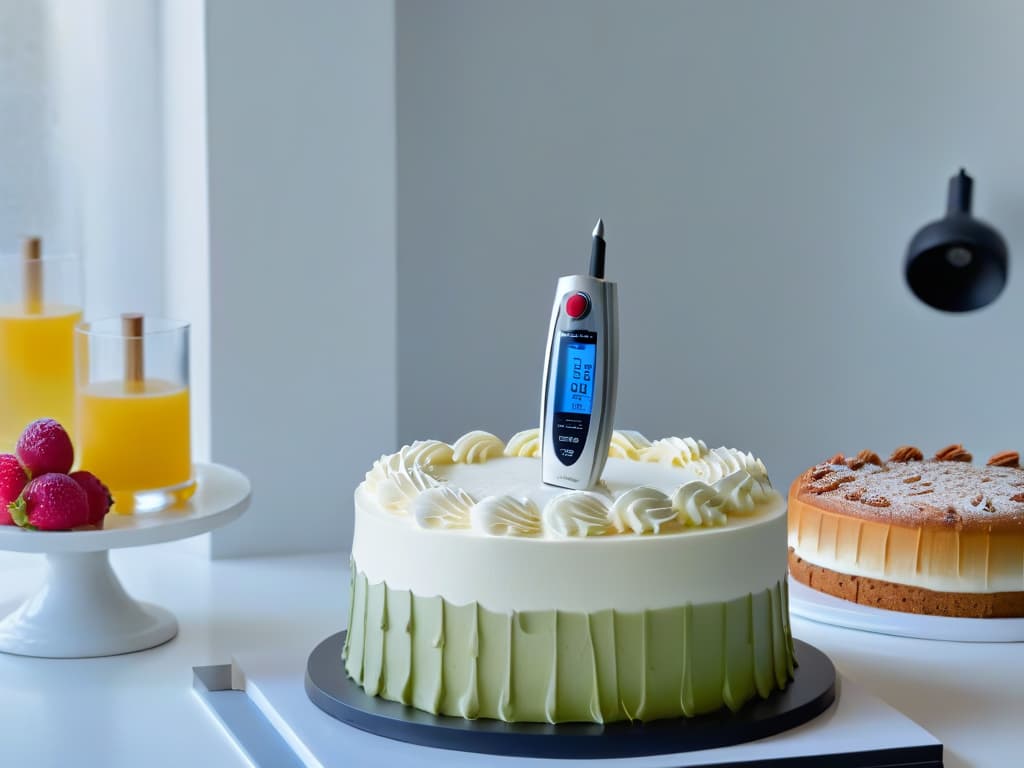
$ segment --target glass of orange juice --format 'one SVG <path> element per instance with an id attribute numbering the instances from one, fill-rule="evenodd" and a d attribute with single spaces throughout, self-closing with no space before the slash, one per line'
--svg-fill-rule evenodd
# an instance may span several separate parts
<path id="1" fill-rule="evenodd" d="M 191 451 L 189 373 L 189 324 L 138 315 L 126 315 L 116 318 L 79 324 L 76 330 L 77 408 L 79 466 L 103 479 L 115 499 L 113 511 L 124 514 L 162 509 L 190 498 L 195 488 Z"/>
<path id="2" fill-rule="evenodd" d="M 74 328 L 81 319 L 81 274 L 78 258 L 64 255 L 43 255 L 40 241 L 36 237 L 25 240 L 23 253 L 15 255 L 0 255 L 0 453 L 12 453 L 23 428 L 36 419 L 51 417 L 64 425 L 71 435 L 75 435 L 74 413 L 75 407 Z"/>

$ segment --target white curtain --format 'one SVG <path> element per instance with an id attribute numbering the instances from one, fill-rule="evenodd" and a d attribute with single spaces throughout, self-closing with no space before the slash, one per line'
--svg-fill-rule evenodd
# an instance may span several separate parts
<path id="1" fill-rule="evenodd" d="M 0 0 L 0 252 L 16 250 L 22 235 L 41 234 L 48 252 L 76 253 L 82 258 L 86 315 L 96 318 L 130 310 L 158 314 L 163 312 L 164 231 L 160 15 L 157 0 Z"/>
<path id="2" fill-rule="evenodd" d="M 77 203 L 78 195 L 73 163 L 72 141 L 69 132 L 70 111 L 57 94 L 50 8 L 48 3 L 17 0 L 0 0 L 0 252 L 16 252 L 21 236 L 37 233 L 45 237 L 47 246 L 59 251 L 77 251 L 80 246 Z"/>

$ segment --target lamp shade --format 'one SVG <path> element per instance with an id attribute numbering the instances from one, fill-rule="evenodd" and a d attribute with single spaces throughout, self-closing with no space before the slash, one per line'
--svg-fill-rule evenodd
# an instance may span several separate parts
<path id="1" fill-rule="evenodd" d="M 973 180 L 963 169 L 950 179 L 947 212 L 946 216 L 925 226 L 914 235 L 908 247 L 905 266 L 905 276 L 910 289 L 923 302 L 937 309 L 950 312 L 964 312 L 982 308 L 996 299 L 1004 288 L 1008 275 L 1008 252 L 1004 239 L 994 228 L 972 216 L 971 207 Z"/>

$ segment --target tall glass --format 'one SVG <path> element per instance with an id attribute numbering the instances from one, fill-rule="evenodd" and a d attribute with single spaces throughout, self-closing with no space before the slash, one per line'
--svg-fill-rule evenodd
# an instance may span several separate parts
<path id="1" fill-rule="evenodd" d="M 69 256 L 42 254 L 39 240 L 31 239 L 26 242 L 22 254 L 0 254 L 0 453 L 12 452 L 19 436 L 26 425 L 39 418 L 52 418 L 63 424 L 74 440 L 77 431 L 74 420 L 75 406 L 74 328 L 81 319 L 81 276 L 79 260 Z"/>
<path id="2" fill-rule="evenodd" d="M 80 324 L 76 330 L 77 412 L 79 435 L 79 466 L 97 475 L 110 489 L 115 500 L 114 511 L 123 514 L 161 509 L 187 499 L 195 489 L 191 450 L 189 374 L 189 327 L 187 323 L 133 315 Z"/>

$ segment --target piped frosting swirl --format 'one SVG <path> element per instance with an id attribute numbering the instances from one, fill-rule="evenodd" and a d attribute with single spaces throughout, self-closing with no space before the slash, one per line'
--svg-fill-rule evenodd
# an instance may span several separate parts
<path id="1" fill-rule="evenodd" d="M 677 514 L 668 496 L 657 489 L 642 486 L 632 489 L 621 495 L 613 502 L 610 512 L 610 521 L 618 532 L 630 530 L 638 534 L 651 533 L 657 534 L 661 528 L 675 520 Z"/>
<path id="2" fill-rule="evenodd" d="M 477 430 L 466 434 L 459 438 L 453 446 L 453 460 L 457 463 L 482 463 L 489 459 L 503 454 L 505 446 L 499 438 L 488 432 Z"/>
<path id="3" fill-rule="evenodd" d="M 508 456 L 529 457 L 539 457 L 541 453 L 540 431 L 538 428 L 534 428 L 517 432 L 508 442 L 504 450 L 504 455 Z"/>
<path id="4" fill-rule="evenodd" d="M 401 467 L 387 476 L 377 487 L 378 497 L 384 506 L 395 512 L 404 512 L 411 501 L 417 497 L 424 491 L 439 485 L 439 481 L 429 474 L 418 467 Z"/>
<path id="5" fill-rule="evenodd" d="M 554 497 L 544 508 L 542 517 L 544 529 L 556 537 L 582 537 L 603 535 L 613 532 L 607 503 L 603 497 L 587 491 L 571 491 Z"/>
<path id="6" fill-rule="evenodd" d="M 483 499 L 473 507 L 470 513 L 470 523 L 474 530 L 488 535 L 501 536 L 538 536 L 541 532 L 541 515 L 536 505 L 530 499 L 519 499 L 509 495 L 495 495 Z"/>
<path id="7" fill-rule="evenodd" d="M 637 460 L 641 451 L 652 445 L 641 433 L 630 430 L 615 430 L 609 448 L 609 458 L 620 458 Z"/>
<path id="8" fill-rule="evenodd" d="M 711 486 L 701 481 L 697 480 L 681 485 L 675 492 L 672 499 L 673 507 L 678 513 L 680 522 L 688 526 L 711 526 L 724 524 L 728 519 L 723 508 L 724 501 L 716 490 Z"/>
<path id="9" fill-rule="evenodd" d="M 400 449 L 397 453 L 383 456 L 376 462 L 366 476 L 366 482 L 369 487 L 379 493 L 387 506 L 397 509 L 403 508 L 408 500 L 424 490 L 438 484 L 433 472 L 437 467 L 452 463 L 453 449 L 448 444 L 434 440 L 416 441 Z"/>
<path id="10" fill-rule="evenodd" d="M 471 527 L 470 512 L 476 502 L 468 493 L 461 489 L 448 486 L 439 486 L 424 491 L 412 503 L 411 512 L 418 525 L 423 528 L 434 529 L 465 529 Z"/>
<path id="11" fill-rule="evenodd" d="M 703 441 L 690 438 L 669 437 L 658 440 L 638 451 L 638 460 L 646 462 L 654 462 L 682 467 L 690 464 L 706 456 L 708 452 L 707 447 Z"/>

